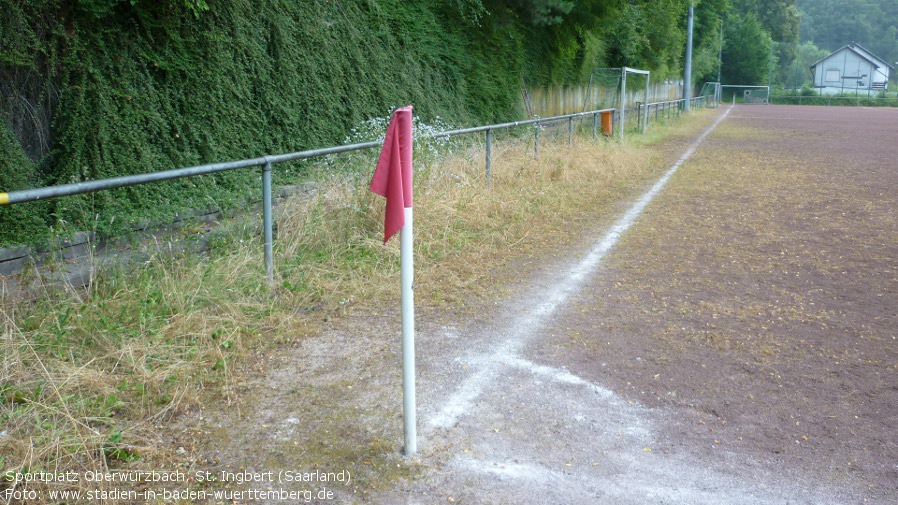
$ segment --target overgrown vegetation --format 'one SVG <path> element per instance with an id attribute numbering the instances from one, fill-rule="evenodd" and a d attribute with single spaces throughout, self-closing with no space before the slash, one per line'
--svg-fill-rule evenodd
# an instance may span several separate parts
<path id="1" fill-rule="evenodd" d="M 39 184 L 35 165 L 22 151 L 17 144 L 15 137 L 6 125 L 0 125 L 0 187 L 4 191 L 21 190 L 35 187 Z M 0 234 L 0 245 L 4 242 L 3 236 L 9 242 L 18 243 L 22 240 L 12 241 L 9 237 L 29 237 L 30 242 L 41 242 L 49 233 L 42 216 L 46 213 L 47 205 L 43 203 L 39 203 L 29 206 L 0 207 L 0 225 L 4 229 Z"/>

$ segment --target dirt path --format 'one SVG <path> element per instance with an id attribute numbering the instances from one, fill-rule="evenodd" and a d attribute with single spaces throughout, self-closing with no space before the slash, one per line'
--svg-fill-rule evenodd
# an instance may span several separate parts
<path id="1" fill-rule="evenodd" d="M 356 314 L 319 337 L 303 340 L 265 375 L 242 386 L 256 398 L 250 417 L 211 413 L 198 423 L 209 439 L 229 442 L 198 448 L 198 465 L 259 470 L 274 468 L 310 469 L 318 463 L 293 447 L 333 443 L 343 432 L 365 430 L 373 442 L 367 447 L 345 446 L 359 462 L 353 486 L 334 486 L 337 503 L 808 504 L 896 503 L 898 496 L 898 346 L 896 339 L 898 296 L 898 143 L 889 140 L 898 125 L 898 111 L 773 107 L 735 107 L 652 199 L 622 210 L 620 220 L 583 236 L 582 244 L 520 266 L 522 274 L 505 297 L 452 312 L 419 311 L 419 455 L 410 462 L 397 457 L 384 463 L 374 456 L 388 448 L 376 441 L 401 439 L 399 368 L 383 369 L 395 356 L 395 312 Z M 396 482 L 384 490 L 365 477 L 392 471 L 395 465 Z M 337 407 L 327 400 L 338 396 L 346 403 Z"/>

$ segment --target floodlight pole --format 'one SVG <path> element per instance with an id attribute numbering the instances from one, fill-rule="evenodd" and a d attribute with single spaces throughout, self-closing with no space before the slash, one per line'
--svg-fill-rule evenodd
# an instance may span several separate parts
<path id="1" fill-rule="evenodd" d="M 722 17 L 720 21 L 719 48 L 718 65 L 717 86 L 715 91 L 715 97 L 718 104 L 722 101 L 721 79 L 722 67 L 722 53 L 723 37 L 724 21 Z"/>
<path id="2" fill-rule="evenodd" d="M 692 91 L 691 87 L 692 77 L 692 63 L 693 41 L 694 7 L 691 1 L 688 12 L 687 31 L 687 43 L 685 63 L 684 82 L 684 107 L 687 111 L 691 109 L 691 105 Z"/>
<path id="3" fill-rule="evenodd" d="M 721 83 L 722 59 L 722 52 L 723 36 L 724 22 L 722 17 L 720 21 L 719 45 L 718 68 L 717 82 Z"/>

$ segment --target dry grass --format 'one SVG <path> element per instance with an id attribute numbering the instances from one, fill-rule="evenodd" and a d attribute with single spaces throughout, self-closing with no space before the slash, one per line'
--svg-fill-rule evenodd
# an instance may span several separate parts
<path id="1" fill-rule="evenodd" d="M 153 457 L 158 443 L 155 429 L 184 407 L 198 400 L 205 384 L 227 386 L 231 364 L 268 329 L 264 314 L 270 305 L 255 282 L 250 251 L 244 249 L 226 257 L 207 260 L 196 258 L 153 258 L 131 275 L 102 276 L 86 291 L 65 289 L 28 303 L 5 298 L 2 308 L 2 368 L 0 372 L 0 468 L 5 473 L 44 471 L 99 471 Z"/>
<path id="2" fill-rule="evenodd" d="M 645 180 L 651 168 L 649 150 L 580 138 L 573 149 L 561 142 L 542 146 L 539 158 L 534 157 L 532 144 L 517 140 L 494 147 L 491 184 L 486 188 L 483 148 L 470 148 L 416 174 L 415 218 L 416 276 L 421 286 L 440 286 L 442 302 L 452 302 L 458 294 L 475 294 L 485 287 L 478 280 L 494 267 L 557 234 L 560 229 L 627 195 L 626 189 Z M 366 190 L 366 179 L 325 181 L 314 199 L 293 201 L 280 221 L 278 245 L 280 260 L 280 283 L 299 297 L 295 301 L 304 306 L 333 306 L 334 302 L 397 297 L 393 280 L 398 270 L 398 239 L 381 244 L 383 202 Z"/>
<path id="3" fill-rule="evenodd" d="M 0 307 L 2 367 L 0 373 L 0 472 L 102 470 L 113 467 L 156 465 L 164 456 L 159 436 L 170 417 L 211 397 L 227 403 L 251 359 L 276 344 L 316 332 L 321 320 L 348 310 L 398 297 L 398 239 L 382 245 L 382 202 L 366 190 L 369 164 L 332 176 L 318 175 L 319 189 L 312 198 L 298 198 L 281 207 L 276 246 L 277 283 L 272 287 L 265 285 L 258 238 L 237 234 L 224 238 L 210 256 L 155 257 L 129 275 L 103 274 L 87 291 L 65 290 L 25 303 L 7 296 Z M 537 160 L 531 141 L 511 139 L 494 147 L 491 186 L 485 186 L 483 145 L 457 144 L 448 157 L 420 168 L 416 176 L 416 274 L 422 306 L 451 307 L 466 298 L 499 290 L 502 267 L 522 257 L 541 254 L 549 241 L 575 244 L 578 231 L 613 215 L 614 204 L 627 200 L 663 169 L 652 150 L 632 141 L 624 144 L 578 137 L 573 149 L 564 141 L 543 144 Z M 660 127 L 649 140 L 656 143 L 677 133 L 670 127 Z"/>

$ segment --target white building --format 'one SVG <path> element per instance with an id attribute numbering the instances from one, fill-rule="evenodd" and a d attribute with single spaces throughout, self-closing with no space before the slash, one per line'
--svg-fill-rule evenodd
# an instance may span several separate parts
<path id="1" fill-rule="evenodd" d="M 817 62 L 810 67 L 813 77 L 813 85 L 820 94 L 832 94 L 845 93 L 866 95 L 887 89 L 890 71 L 895 69 L 886 62 L 858 44 L 852 43 L 841 48 Z"/>

